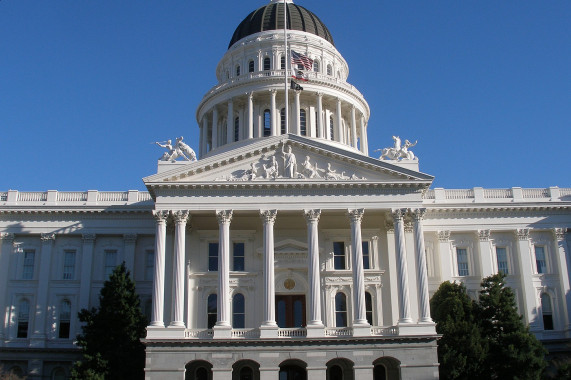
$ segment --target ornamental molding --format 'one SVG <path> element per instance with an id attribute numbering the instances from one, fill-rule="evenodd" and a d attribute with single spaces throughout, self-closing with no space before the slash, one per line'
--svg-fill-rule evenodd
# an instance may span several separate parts
<path id="1" fill-rule="evenodd" d="M 528 229 L 517 229 L 515 232 L 516 235 L 518 240 L 521 241 L 529 240 L 530 238 L 530 230 Z"/>
<path id="2" fill-rule="evenodd" d="M 123 237 L 125 243 L 128 244 L 135 244 L 137 240 L 138 235 L 134 233 L 130 234 L 124 234 Z"/>
<path id="3" fill-rule="evenodd" d="M 187 210 L 178 210 L 176 211 L 172 211 L 171 213 L 174 220 L 177 225 L 187 223 L 190 219 L 190 212 Z M 230 217 L 231 219 L 231 214 Z"/>
<path id="4" fill-rule="evenodd" d="M 96 239 L 96 234 L 90 233 L 85 233 L 87 234 L 82 234 L 82 239 L 85 245 L 86 244 L 94 244 Z"/>
<path id="5" fill-rule="evenodd" d="M 477 232 L 479 240 L 482 242 L 490 241 L 490 235 L 491 233 L 489 229 L 485 230 L 478 230 Z"/>
<path id="6" fill-rule="evenodd" d="M 233 212 L 232 210 L 216 210 L 216 216 L 219 224 L 230 224 L 232 218 Z"/>
<path id="7" fill-rule="evenodd" d="M 413 225 L 412 221 L 408 220 L 405 220 L 404 225 L 404 231 L 408 233 L 414 232 L 413 231 Z"/>
<path id="8" fill-rule="evenodd" d="M 277 210 L 273 209 L 275 210 L 261 210 L 260 212 L 260 216 L 262 220 L 263 224 L 269 224 L 273 225 L 275 222 L 277 215 Z"/>
<path id="9" fill-rule="evenodd" d="M 360 224 L 362 220 L 364 213 L 365 209 L 350 209 L 346 211 L 351 223 L 353 223 Z"/>
<path id="10" fill-rule="evenodd" d="M 431 219 L 459 219 L 463 220 L 480 218 L 509 217 L 521 217 L 523 213 L 530 216 L 543 217 L 554 215 L 568 215 L 571 210 L 571 206 L 554 204 L 546 206 L 501 206 L 483 205 L 480 207 L 465 207 L 467 208 L 451 207 L 450 208 L 442 207 L 432 208 L 427 204 L 427 216 Z"/>
<path id="11" fill-rule="evenodd" d="M 54 241 L 55 241 L 56 235 L 55 233 L 41 233 L 40 238 L 43 244 L 44 243 L 50 243 Z"/>
<path id="12" fill-rule="evenodd" d="M 450 241 L 451 231 L 449 230 L 440 230 L 442 231 L 438 231 L 438 238 L 440 242 L 444 242 L 445 243 Z"/>
<path id="13" fill-rule="evenodd" d="M 321 210 L 319 209 L 309 209 L 304 210 L 304 215 L 308 223 L 313 222 L 317 223 L 319 221 L 321 213 Z"/>
<path id="14" fill-rule="evenodd" d="M 552 231 L 554 236 L 557 241 L 564 241 L 566 236 L 566 229 L 562 228 L 554 228 Z"/>
<path id="15" fill-rule="evenodd" d="M 14 241 L 15 237 L 15 235 L 14 233 L 10 233 L 2 232 L 4 233 L 0 233 L 0 241 L 5 241 L 9 243 Z"/>

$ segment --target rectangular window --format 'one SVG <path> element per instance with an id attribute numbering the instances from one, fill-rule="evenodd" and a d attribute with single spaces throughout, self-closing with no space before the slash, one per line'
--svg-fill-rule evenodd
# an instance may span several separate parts
<path id="1" fill-rule="evenodd" d="M 333 244 L 334 262 L 334 269 L 338 270 L 342 270 L 346 269 L 345 250 L 344 242 L 334 242 Z"/>
<path id="2" fill-rule="evenodd" d="M 242 242 L 238 243 L 234 243 L 233 246 L 233 270 L 236 271 L 245 271 L 245 249 L 244 244 L 245 243 Z"/>
<path id="3" fill-rule="evenodd" d="M 24 279 L 28 280 L 33 279 L 34 275 L 35 254 L 35 250 L 25 250 L 24 253 L 24 259 L 23 266 L 22 279 Z"/>
<path id="4" fill-rule="evenodd" d="M 218 243 L 209 243 L 208 250 L 208 271 L 217 271 L 218 269 Z"/>
<path id="5" fill-rule="evenodd" d="M 368 241 L 363 241 L 362 244 L 362 249 L 363 265 L 363 269 L 370 269 L 370 261 L 369 246 L 370 246 Z"/>
<path id="6" fill-rule="evenodd" d="M 64 258 L 63 273 L 62 278 L 65 280 L 73 280 L 74 278 L 75 265 L 76 251 L 74 250 L 65 250 L 64 253 Z"/>
<path id="7" fill-rule="evenodd" d="M 149 281 L 153 280 L 154 274 L 154 265 L 155 257 L 154 250 L 149 249 L 145 251 L 145 274 L 144 276 L 145 280 Z"/>
<path id="8" fill-rule="evenodd" d="M 509 274 L 507 255 L 507 251 L 505 247 L 496 247 L 496 254 L 497 258 L 498 272 L 501 272 L 505 274 Z"/>
<path id="9" fill-rule="evenodd" d="M 116 265 L 117 255 L 117 250 L 104 250 L 105 256 L 104 276 L 107 280 L 115 268 L 117 264 Z"/>
<path id="10" fill-rule="evenodd" d="M 468 258 L 467 253 L 467 249 L 463 248 L 458 248 L 456 249 L 457 253 L 457 257 L 458 275 L 461 276 L 468 276 L 469 274 Z"/>
<path id="11" fill-rule="evenodd" d="M 537 269 L 537 273 L 540 274 L 546 273 L 546 262 L 545 251 L 545 247 L 541 246 L 536 246 L 534 247 L 535 251 L 536 265 Z"/>

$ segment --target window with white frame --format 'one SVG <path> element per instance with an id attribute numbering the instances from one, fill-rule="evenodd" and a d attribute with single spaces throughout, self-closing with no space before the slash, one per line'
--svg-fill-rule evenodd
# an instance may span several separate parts
<path id="1" fill-rule="evenodd" d="M 271 112 L 269 109 L 265 109 L 263 115 L 264 116 L 263 121 L 263 137 L 267 137 L 271 135 Z"/>
<path id="2" fill-rule="evenodd" d="M 465 248 L 456 248 L 457 266 L 458 272 L 458 276 L 469 276 L 468 254 L 467 249 Z"/>
<path id="3" fill-rule="evenodd" d="M 104 252 L 104 277 L 105 279 L 109 278 L 109 277 L 117 265 L 117 250 L 115 249 L 106 249 Z"/>
<path id="4" fill-rule="evenodd" d="M 233 243 L 233 271 L 245 271 L 245 244 L 242 242 L 237 242 Z"/>
<path id="5" fill-rule="evenodd" d="M 22 275 L 22 279 L 29 280 L 34 278 L 35 256 L 35 250 L 27 249 L 24 252 L 23 266 Z"/>
<path id="6" fill-rule="evenodd" d="M 30 305 L 29 301 L 26 299 L 21 299 L 18 305 L 17 324 L 17 338 L 27 338 L 28 336 L 29 319 Z"/>
<path id="7" fill-rule="evenodd" d="M 280 61 L 280 68 L 281 70 L 285 70 L 286 68 L 286 63 L 285 56 L 281 56 Z"/>
<path id="8" fill-rule="evenodd" d="M 252 73 L 255 71 L 255 67 L 254 62 L 253 60 L 250 60 L 248 64 L 248 70 L 251 74 Z"/>
<path id="9" fill-rule="evenodd" d="M 336 327 L 347 327 L 347 322 L 348 321 L 347 314 L 347 304 L 346 295 L 342 292 L 338 292 L 335 296 L 335 315 Z"/>
<path id="10" fill-rule="evenodd" d="M 271 70 L 271 61 L 269 57 L 265 57 L 263 61 L 263 65 L 264 71 L 268 71 Z"/>
<path id="11" fill-rule="evenodd" d="M 363 269 L 371 269 L 370 245 L 370 241 L 362 241 L 362 251 L 363 265 Z"/>
<path id="12" fill-rule="evenodd" d="M 318 60 L 314 60 L 313 65 L 313 71 L 315 72 L 319 72 L 320 70 L 320 64 Z"/>
<path id="13" fill-rule="evenodd" d="M 152 281 L 154 277 L 155 254 L 155 253 L 153 249 L 147 249 L 145 252 L 145 260 L 144 275 L 144 279 L 147 281 Z"/>
<path id="14" fill-rule="evenodd" d="M 216 323 L 217 319 L 217 294 L 211 294 L 208 296 L 207 303 L 207 327 L 208 329 L 212 329 Z"/>
<path id="15" fill-rule="evenodd" d="M 219 246 L 217 242 L 212 242 L 208 244 L 208 271 L 218 271 L 218 250 Z"/>
<path id="16" fill-rule="evenodd" d="M 545 247 L 543 246 L 534 246 L 536 265 L 536 272 L 539 274 L 543 274 L 547 272 L 547 265 L 546 260 Z"/>
<path id="17" fill-rule="evenodd" d="M 345 243 L 341 241 L 337 241 L 339 242 L 333 242 L 333 253 L 334 269 L 338 270 L 342 270 L 346 269 L 346 262 Z"/>
<path id="18" fill-rule="evenodd" d="M 302 136 L 307 136 L 307 123 L 306 112 L 304 109 L 300 109 L 300 131 Z"/>
<path id="19" fill-rule="evenodd" d="M 497 261 L 498 273 L 503 273 L 506 275 L 510 274 L 509 273 L 509 269 L 507 252 L 507 248 L 505 247 L 496 247 L 496 255 Z"/>
<path id="20" fill-rule="evenodd" d="M 61 306 L 59 315 L 58 338 L 63 339 L 70 339 L 70 332 L 71 310 L 71 303 L 68 299 L 61 301 Z"/>
<path id="21" fill-rule="evenodd" d="M 365 296 L 366 316 L 367 322 L 371 325 L 373 325 L 373 307 L 372 296 L 370 292 L 365 292 Z"/>
<path id="22" fill-rule="evenodd" d="M 543 324 L 544 330 L 554 330 L 553 317 L 553 312 L 552 308 L 551 297 L 546 293 L 542 293 L 541 298 L 542 315 L 543 319 Z"/>
<path id="23" fill-rule="evenodd" d="M 67 280 L 74 280 L 75 268 L 76 251 L 71 249 L 69 250 L 64 250 L 64 259 L 63 268 L 62 279 Z"/>
<path id="24" fill-rule="evenodd" d="M 327 75 L 331 76 L 332 74 L 332 67 L 331 65 L 327 65 Z"/>
<path id="25" fill-rule="evenodd" d="M 280 112 L 280 125 L 281 135 L 286 134 L 286 122 L 285 108 L 282 108 Z"/>
<path id="26" fill-rule="evenodd" d="M 245 299 L 242 293 L 238 293 L 233 296 L 232 303 L 232 324 L 233 328 L 245 328 Z"/>

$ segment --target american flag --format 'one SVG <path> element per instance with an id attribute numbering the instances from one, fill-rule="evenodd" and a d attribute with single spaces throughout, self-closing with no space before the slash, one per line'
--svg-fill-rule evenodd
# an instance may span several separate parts
<path id="1" fill-rule="evenodd" d="M 313 65 L 313 60 L 304 55 L 291 50 L 291 61 L 292 65 L 302 65 L 305 70 L 311 70 Z"/>

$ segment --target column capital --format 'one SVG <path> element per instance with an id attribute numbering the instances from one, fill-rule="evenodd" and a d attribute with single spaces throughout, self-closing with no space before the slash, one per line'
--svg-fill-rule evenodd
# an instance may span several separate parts
<path id="1" fill-rule="evenodd" d="M 276 96 L 277 90 L 275 89 L 271 89 L 267 90 L 273 95 L 271 96 Z"/>
<path id="2" fill-rule="evenodd" d="M 253 98 L 254 92 L 252 91 L 248 92 L 246 92 L 247 97 L 251 100 Z"/>
<path id="3" fill-rule="evenodd" d="M 410 212 L 415 222 L 419 222 L 423 220 L 424 216 L 426 213 L 426 208 L 417 208 L 415 209 L 411 209 Z"/>
<path id="4" fill-rule="evenodd" d="M 298 89 L 294 90 L 296 97 L 299 97 L 301 93 L 301 90 L 296 90 Z"/>
<path id="5" fill-rule="evenodd" d="M 188 222 L 190 216 L 190 212 L 187 210 L 179 210 L 175 211 L 172 211 L 172 215 L 174 219 L 176 224 L 179 224 Z"/>
<path id="6" fill-rule="evenodd" d="M 96 234 L 90 233 L 84 233 L 86 234 L 82 234 L 82 239 L 84 243 L 89 243 L 93 244 L 95 242 L 96 238 Z"/>
<path id="7" fill-rule="evenodd" d="M 404 223 L 404 228 L 405 232 L 413 232 L 413 224 L 410 220 L 406 220 Z"/>
<path id="8" fill-rule="evenodd" d="M 152 212 L 153 216 L 157 222 L 166 222 L 167 219 L 169 214 L 169 211 L 165 210 L 153 210 Z"/>
<path id="9" fill-rule="evenodd" d="M 317 92 L 316 93 L 316 94 L 318 98 L 322 98 L 324 94 L 323 92 L 319 91 Z"/>
<path id="10" fill-rule="evenodd" d="M 393 232 L 394 234 L 395 225 L 394 227 L 394 222 L 389 220 L 385 220 L 385 227 L 388 233 L 389 232 Z"/>
<path id="11" fill-rule="evenodd" d="M 393 219 L 394 222 L 402 222 L 405 214 L 406 210 L 402 209 L 392 209 L 391 212 Z"/>
<path id="12" fill-rule="evenodd" d="M 231 222 L 233 214 L 233 210 L 216 210 L 216 214 L 217 218 L 219 224 L 228 224 Z"/>
<path id="13" fill-rule="evenodd" d="M 15 238 L 15 235 L 12 233 L 7 233 L 3 232 L 5 233 L 0 233 L 0 241 L 13 242 Z"/>
<path id="14" fill-rule="evenodd" d="M 305 210 L 304 211 L 304 215 L 306 219 L 307 222 L 318 222 L 321 214 L 321 210 L 319 209 L 307 209 Z"/>
<path id="15" fill-rule="evenodd" d="M 260 212 L 260 216 L 263 221 L 265 224 L 269 223 L 273 224 L 275 221 L 277 214 L 277 210 L 261 210 Z"/>
<path id="16" fill-rule="evenodd" d="M 136 243 L 137 238 L 137 234 L 124 234 L 123 237 L 125 243 L 133 244 Z"/>
<path id="17" fill-rule="evenodd" d="M 451 233 L 451 231 L 447 230 L 441 230 L 443 231 L 438 231 L 438 238 L 440 242 L 449 242 Z"/>
<path id="18" fill-rule="evenodd" d="M 490 240 L 490 230 L 488 229 L 486 230 L 478 230 L 478 236 L 480 241 L 485 242 Z"/>
<path id="19" fill-rule="evenodd" d="M 554 236 L 557 241 L 563 241 L 565 240 L 566 230 L 565 228 L 554 228 L 552 231 Z"/>
<path id="20" fill-rule="evenodd" d="M 361 223 L 363 215 L 364 215 L 364 209 L 349 209 L 348 211 L 347 209 L 347 214 L 351 222 L 357 223 Z"/>
<path id="21" fill-rule="evenodd" d="M 41 233 L 41 239 L 42 243 L 51 243 L 54 241 L 55 241 L 56 234 L 54 233 Z"/>
<path id="22" fill-rule="evenodd" d="M 529 240 L 530 236 L 529 235 L 529 229 L 517 229 L 515 233 L 516 233 L 518 240 L 522 241 Z"/>

